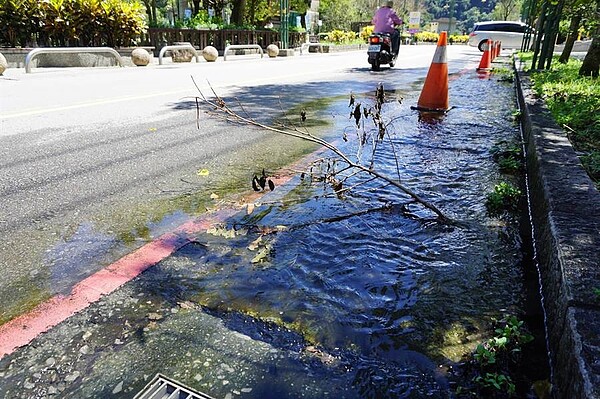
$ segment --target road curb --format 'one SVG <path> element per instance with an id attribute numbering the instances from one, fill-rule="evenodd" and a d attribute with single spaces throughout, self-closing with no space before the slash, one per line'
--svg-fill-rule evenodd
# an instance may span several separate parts
<path id="1" fill-rule="evenodd" d="M 600 194 L 584 170 L 564 131 L 554 121 L 543 101 L 535 95 L 528 75 L 521 70 L 516 70 L 517 95 L 521 111 L 521 125 L 525 143 L 529 191 L 530 211 L 532 220 L 537 264 L 539 268 L 546 319 L 546 325 L 555 394 L 558 399 L 600 399 L 600 303 L 593 289 L 600 287 Z"/>

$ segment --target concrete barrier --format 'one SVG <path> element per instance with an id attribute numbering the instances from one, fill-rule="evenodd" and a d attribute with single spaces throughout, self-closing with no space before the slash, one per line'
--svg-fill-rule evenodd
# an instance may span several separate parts
<path id="1" fill-rule="evenodd" d="M 555 395 L 559 399 L 600 399 L 600 301 L 594 291 L 600 287 L 600 194 L 584 170 L 563 129 L 557 126 L 543 103 L 533 92 L 528 75 L 517 71 L 517 92 L 522 115 L 521 124 L 525 142 L 531 214 L 534 232 L 536 259 L 540 271 Z"/>

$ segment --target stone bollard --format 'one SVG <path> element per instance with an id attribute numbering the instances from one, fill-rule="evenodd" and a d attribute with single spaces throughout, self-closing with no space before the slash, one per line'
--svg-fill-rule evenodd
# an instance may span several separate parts
<path id="1" fill-rule="evenodd" d="M 213 62 L 217 60 L 218 56 L 218 52 L 216 48 L 212 46 L 206 46 L 203 50 L 202 54 L 203 54 L 204 59 L 209 62 Z"/>
<path id="2" fill-rule="evenodd" d="M 146 66 L 149 64 L 150 60 L 150 55 L 148 51 L 142 48 L 136 48 L 132 51 L 131 55 L 131 59 L 133 64 L 137 66 Z"/>
<path id="3" fill-rule="evenodd" d="M 271 44 L 266 48 L 268 56 L 271 58 L 277 57 L 279 53 L 279 48 L 275 44 Z"/>
<path id="4" fill-rule="evenodd" d="M 0 52 L 0 74 L 1 76 L 8 67 L 8 64 L 6 58 Z"/>

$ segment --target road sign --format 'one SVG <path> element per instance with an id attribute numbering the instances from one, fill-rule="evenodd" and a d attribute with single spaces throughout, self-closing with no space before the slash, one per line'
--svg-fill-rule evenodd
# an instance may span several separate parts
<path id="1" fill-rule="evenodd" d="M 419 12 L 410 12 L 409 15 L 409 24 L 408 28 L 410 33 L 418 32 L 420 29 L 420 23 L 421 13 Z"/>

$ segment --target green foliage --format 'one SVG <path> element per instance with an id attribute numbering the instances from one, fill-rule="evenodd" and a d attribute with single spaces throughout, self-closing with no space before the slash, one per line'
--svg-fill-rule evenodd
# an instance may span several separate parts
<path id="1" fill-rule="evenodd" d="M 596 297 L 596 299 L 599 299 L 600 301 L 600 287 L 593 289 L 593 292 Z"/>
<path id="2" fill-rule="evenodd" d="M 323 22 L 322 31 L 344 30 L 347 31 L 351 29 L 351 22 L 358 20 L 358 14 L 355 2 L 351 0 L 321 0 L 319 6 L 320 17 Z M 371 11 L 374 13 L 375 10 Z"/>
<path id="3" fill-rule="evenodd" d="M 0 44 L 8 45 L 12 47 L 19 46 L 26 46 L 32 44 L 32 35 L 40 33 L 41 17 L 39 2 L 35 0 L 0 0 L 0 25 L 3 29 L 0 29 Z"/>
<path id="4" fill-rule="evenodd" d="M 575 149 L 583 153 L 581 160 L 589 175 L 596 183 L 600 184 L 600 118 L 600 80 L 588 77 L 579 76 L 578 72 L 582 61 L 571 60 L 566 64 L 555 62 L 550 70 L 531 72 L 535 90 L 545 101 L 548 108 L 559 125 L 564 127 Z"/>
<path id="5" fill-rule="evenodd" d="M 493 192 L 488 194 L 485 205 L 487 211 L 490 216 L 498 216 L 506 212 L 516 212 L 518 209 L 518 202 L 521 195 L 521 190 L 507 182 L 502 182 L 494 186 Z"/>
<path id="6" fill-rule="evenodd" d="M 521 350 L 522 345 L 529 343 L 533 340 L 533 336 L 524 329 L 524 322 L 519 320 L 516 316 L 511 316 L 502 322 L 500 327 L 495 329 L 496 337 L 502 338 L 511 343 L 511 351 L 516 352 Z"/>
<path id="7" fill-rule="evenodd" d="M 212 29 L 216 29 L 223 26 L 223 24 L 217 24 L 222 21 L 217 21 L 216 18 L 211 18 L 209 15 L 207 10 L 200 10 L 196 15 L 189 19 L 190 20 L 185 21 L 184 26 L 194 29 L 205 28 Z"/>
<path id="8" fill-rule="evenodd" d="M 495 67 L 491 69 L 494 76 L 497 76 L 497 80 L 501 82 L 507 82 L 511 83 L 514 82 L 514 74 L 512 70 L 508 68 L 502 67 Z"/>
<path id="9" fill-rule="evenodd" d="M 495 162 L 497 162 L 501 172 L 509 174 L 516 174 L 521 170 L 523 154 L 522 153 L 522 148 L 520 143 L 516 143 L 500 142 L 493 147 L 490 151 Z"/>
<path id="10" fill-rule="evenodd" d="M 459 397 L 467 396 L 472 397 L 512 397 L 516 392 L 516 385 L 512 380 L 519 377 L 517 367 L 522 357 L 523 346 L 531 342 L 534 337 L 525 329 L 524 322 L 513 316 L 509 316 L 501 320 L 495 321 L 493 337 L 485 342 L 478 345 L 464 366 L 465 370 L 461 375 L 462 380 L 456 392 Z"/>
<path id="11" fill-rule="evenodd" d="M 301 26 L 293 26 L 295 27 L 290 27 L 289 31 L 291 32 L 304 33 L 306 32 L 306 29 Z"/>
<path id="12" fill-rule="evenodd" d="M 0 44 L 14 46 L 25 46 L 32 45 L 35 41 L 38 45 L 51 46 L 79 45 L 88 46 L 94 45 L 123 46 L 132 45 L 145 27 L 145 13 L 143 5 L 137 1 L 119 0 L 46 0 L 42 1 L 26 0 L 0 0 L 0 26 L 7 26 L 0 32 Z"/>
<path id="13" fill-rule="evenodd" d="M 477 376 L 474 380 L 475 382 L 485 388 L 490 388 L 496 390 L 500 392 L 505 392 L 509 395 L 513 395 L 515 392 L 515 385 L 510 377 L 506 375 L 497 373 L 487 373 L 483 376 Z"/>
<path id="14" fill-rule="evenodd" d="M 496 355 L 495 351 L 488 349 L 484 344 L 479 344 L 476 348 L 476 350 L 473 356 L 478 363 L 482 365 L 490 365 L 496 363 Z"/>

